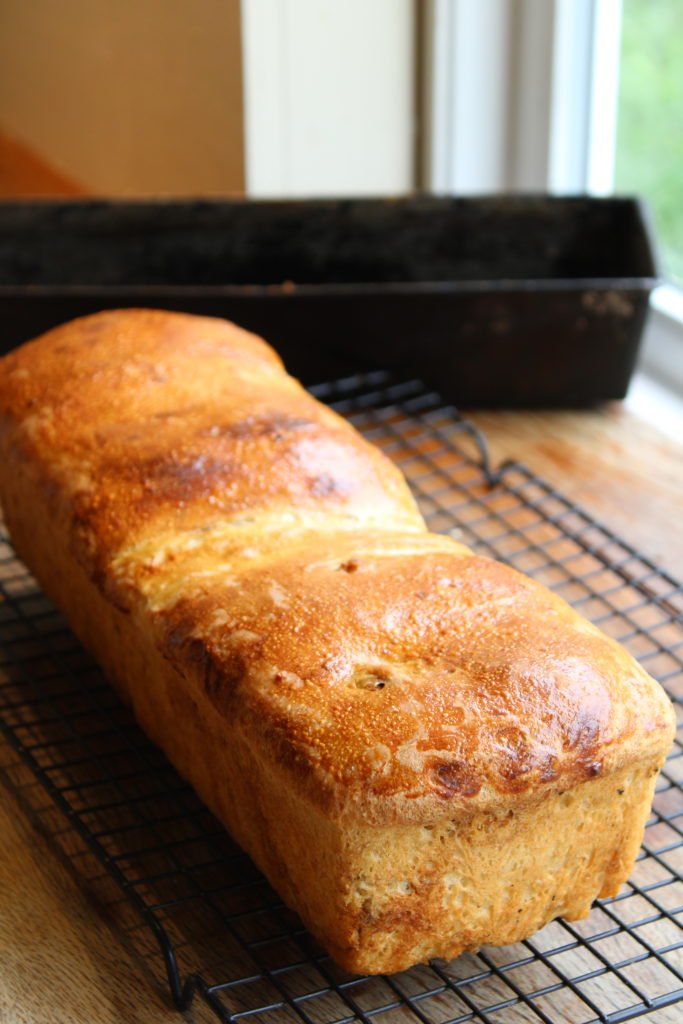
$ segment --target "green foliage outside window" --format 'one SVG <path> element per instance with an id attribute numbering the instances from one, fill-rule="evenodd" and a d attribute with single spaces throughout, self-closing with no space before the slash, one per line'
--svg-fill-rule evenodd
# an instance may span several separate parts
<path id="1" fill-rule="evenodd" d="M 641 193 L 648 198 L 653 209 L 664 271 L 683 284 L 683 0 L 623 0 L 623 19 L 615 175 L 615 191 L 619 193 Z"/>

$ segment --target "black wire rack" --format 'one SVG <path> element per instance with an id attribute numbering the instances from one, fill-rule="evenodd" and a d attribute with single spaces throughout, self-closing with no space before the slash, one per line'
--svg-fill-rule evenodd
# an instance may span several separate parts
<path id="1" fill-rule="evenodd" d="M 4 541 L 0 542 L 0 718 L 6 774 L 52 841 L 64 851 L 83 884 L 99 899 L 142 966 L 163 982 L 163 962 L 174 1003 L 185 1010 L 197 994 L 223 1022 L 334 1024 L 461 1024 L 471 1021 L 493 1024 L 616 1024 L 683 1000 L 683 762 L 677 743 L 661 776 L 642 851 L 631 878 L 616 898 L 597 902 L 588 920 L 571 924 L 557 920 L 524 942 L 501 948 L 488 947 L 448 963 L 437 961 L 389 977 L 367 978 L 346 974 L 327 955 L 143 734 Z M 492 468 L 482 435 L 418 381 L 397 382 L 383 371 L 316 386 L 313 393 L 339 411 L 398 463 L 408 478 L 432 530 L 445 532 L 543 581 L 627 647 L 666 688 L 680 711 L 683 694 L 683 588 L 519 463 Z M 680 1007 L 665 1020 L 683 1020 Z"/>

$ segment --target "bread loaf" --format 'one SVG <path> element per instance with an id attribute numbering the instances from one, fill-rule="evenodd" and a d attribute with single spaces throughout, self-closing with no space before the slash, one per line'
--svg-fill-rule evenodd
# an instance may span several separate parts
<path id="1" fill-rule="evenodd" d="M 583 918 L 597 896 L 615 894 L 633 866 L 659 771 L 673 736 L 673 710 L 662 690 L 626 652 L 544 587 L 519 573 L 427 530 L 399 471 L 347 423 L 309 396 L 286 372 L 266 343 L 226 321 L 146 310 L 120 310 L 89 316 L 57 328 L 0 360 L 0 485 L 6 521 L 17 550 L 155 741 L 341 965 L 358 972 L 392 972 L 431 958 L 522 939 L 555 917 Z"/>

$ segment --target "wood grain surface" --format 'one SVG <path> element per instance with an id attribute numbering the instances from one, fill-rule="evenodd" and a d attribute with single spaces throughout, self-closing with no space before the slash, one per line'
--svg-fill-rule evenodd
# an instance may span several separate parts
<path id="1" fill-rule="evenodd" d="M 120 891 L 107 877 L 60 814 L 7 747 L 0 745 L 0 768 L 4 768 L 5 786 L 0 788 L 0 1024 L 159 1024 L 181 1019 L 170 1003 L 158 953 L 151 942 L 148 954 L 140 954 L 140 943 L 132 941 L 133 931 L 141 927 Z M 495 463 L 510 457 L 524 462 L 672 574 L 683 578 L 683 538 L 680 527 L 683 509 L 683 449 L 616 405 L 596 412 L 476 412 L 472 417 L 487 434 Z M 570 1007 L 562 1006 L 561 993 L 548 996 L 543 1007 L 558 1024 L 575 1024 Z M 680 1005 L 639 1017 L 650 1024 L 679 1024 L 683 1017 Z M 201 1024 L 215 1019 L 203 1005 L 196 1003 L 183 1019 Z M 528 1019 L 513 1009 L 494 1014 L 497 1024 L 513 1024 Z"/>
<path id="2" fill-rule="evenodd" d="M 57 810 L 50 815 L 49 800 L 5 745 L 0 750 L 3 784 L 0 789 L 0 1020 L 4 1024 L 156 1024 L 180 1020 L 160 982 L 164 979 L 128 950 L 124 930 L 116 924 L 116 910 L 122 896 L 81 845 Z M 184 1018 L 195 1023 L 215 1020 L 204 1007 L 198 1006 Z M 57 840 L 58 835 L 66 838 L 68 854 Z M 54 827 L 46 832 L 45 821 L 52 821 Z"/>
<path id="3" fill-rule="evenodd" d="M 654 562 L 658 568 L 683 580 L 683 447 L 675 440 L 661 433 L 652 425 L 636 416 L 619 403 L 613 403 L 600 410 L 545 412 L 525 411 L 466 413 L 484 432 L 489 442 L 494 465 L 510 458 L 521 461 Z"/>

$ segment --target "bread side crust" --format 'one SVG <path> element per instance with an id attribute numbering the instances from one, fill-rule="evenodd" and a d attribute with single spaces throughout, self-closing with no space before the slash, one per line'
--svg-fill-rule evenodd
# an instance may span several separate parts
<path id="1" fill-rule="evenodd" d="M 630 873 L 640 844 L 660 763 L 651 763 L 617 771 L 608 778 L 580 784 L 565 793 L 555 792 L 518 812 L 476 813 L 470 818 L 432 826 L 396 826 L 385 829 L 358 829 L 352 840 L 356 849 L 350 904 L 359 929 L 355 947 L 331 950 L 347 969 L 373 973 L 397 971 L 438 956 L 447 960 L 485 945 L 503 945 L 524 939 L 557 917 L 575 920 L 587 917 L 595 898 L 615 895 Z"/>
<path id="2" fill-rule="evenodd" d="M 544 588 L 508 568 L 427 532 L 396 469 L 332 413 L 301 397 L 306 417 L 297 419 L 297 387 L 259 341 L 228 325 L 169 314 L 124 311 L 66 325 L 0 364 L 0 482 L 8 525 L 16 548 L 135 713 L 138 721 L 342 965 L 371 973 L 397 970 L 420 960 L 523 937 L 558 914 L 584 916 L 596 894 L 615 891 L 633 863 L 655 779 L 673 736 L 673 709 L 659 686 L 621 649 Z M 200 384 L 193 390 L 186 379 L 193 344 L 205 347 Z M 274 496 L 269 491 L 269 465 L 283 451 L 286 455 Z M 70 391 L 70 364 L 83 383 L 84 397 Z M 263 399 L 271 403 L 266 417 L 249 412 Z M 286 545 L 276 532 L 292 519 Z M 245 364 L 231 372 L 244 344 Z"/>
<path id="3" fill-rule="evenodd" d="M 564 791 L 550 788 L 496 811 L 451 811 L 456 817 L 436 823 L 377 826 L 335 821 L 294 789 L 264 749 L 258 750 L 239 724 L 219 715 L 199 684 L 165 656 L 144 613 L 122 611 L 109 602 L 69 553 L 58 523 L 48 529 L 40 488 L 27 470 L 15 473 L 5 498 L 6 517 L 15 546 L 134 713 L 145 732 L 159 746 L 310 929 L 345 969 L 365 973 L 391 973 L 437 956 L 449 959 L 485 944 L 505 944 L 527 936 L 557 916 L 575 919 L 586 916 L 595 897 L 615 894 L 632 869 L 665 750 L 661 744 L 638 762 Z"/>
<path id="4" fill-rule="evenodd" d="M 5 503 L 10 532 L 19 554 L 25 555 L 33 571 L 125 700 L 131 704 L 138 722 L 257 864 L 273 886 L 346 970 L 367 974 L 390 974 L 437 956 L 448 959 L 486 943 L 501 945 L 521 939 L 559 916 L 575 921 L 587 915 L 596 896 L 614 895 L 626 880 L 636 857 L 663 753 L 561 792 L 550 791 L 521 809 L 470 813 L 436 824 L 344 825 L 331 819 L 296 794 L 272 765 L 258 755 L 240 729 L 218 720 L 209 700 L 173 666 L 154 642 L 153 633 L 103 597 L 45 522 L 36 490 L 24 489 Z M 129 685 L 143 678 L 146 686 Z"/>
<path id="5" fill-rule="evenodd" d="M 347 423 L 304 393 L 264 342 L 224 321 L 154 311 L 122 310 L 89 316 L 56 329 L 0 360 L 0 473 L 8 502 L 22 477 L 32 476 L 24 497 L 16 498 L 17 520 L 36 500 L 42 522 L 115 606 L 131 615 L 188 682 L 194 700 L 212 702 L 206 716 L 236 727 L 299 795 L 331 819 L 358 824 L 424 824 L 478 811 L 522 808 L 544 794 L 636 763 L 669 746 L 673 727 L 672 707 L 658 684 L 622 649 L 544 587 L 501 563 L 481 558 L 447 538 L 428 533 L 399 470 Z"/>

